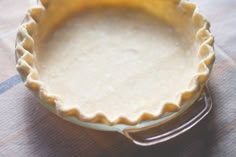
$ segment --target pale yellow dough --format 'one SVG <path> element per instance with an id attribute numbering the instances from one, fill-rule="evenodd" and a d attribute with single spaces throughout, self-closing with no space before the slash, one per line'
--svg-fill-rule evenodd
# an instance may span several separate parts
<path id="1" fill-rule="evenodd" d="M 103 8 L 84 11 L 76 15 L 62 24 L 44 44 L 36 48 L 37 66 L 40 75 L 40 79 L 44 82 L 49 92 L 57 94 L 64 105 L 79 107 L 80 112 L 88 116 L 93 115 L 98 112 L 104 113 L 110 119 L 115 119 L 122 116 L 134 119 L 144 112 L 161 113 L 163 101 L 168 102 L 176 102 L 177 94 L 187 89 L 191 79 L 196 71 L 196 52 L 193 52 L 193 45 L 186 42 L 184 38 L 171 27 L 150 14 L 137 10 L 127 9 Z"/>

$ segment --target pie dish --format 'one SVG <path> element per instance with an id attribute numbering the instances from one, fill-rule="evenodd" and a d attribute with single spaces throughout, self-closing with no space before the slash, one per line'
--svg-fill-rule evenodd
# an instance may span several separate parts
<path id="1" fill-rule="evenodd" d="M 147 0 L 143 1 L 131 0 L 90 0 L 86 1 L 78 0 L 41 0 L 38 6 L 30 8 L 23 23 L 18 30 L 16 44 L 17 69 L 27 87 L 44 103 L 48 104 L 55 109 L 57 114 L 62 117 L 74 117 L 85 122 L 102 123 L 108 125 L 123 124 L 134 125 L 144 121 L 155 120 L 168 113 L 177 112 L 183 104 L 191 105 L 200 95 L 209 76 L 215 57 L 213 49 L 214 38 L 209 31 L 209 24 L 197 10 L 195 4 L 186 1 L 176 0 Z"/>

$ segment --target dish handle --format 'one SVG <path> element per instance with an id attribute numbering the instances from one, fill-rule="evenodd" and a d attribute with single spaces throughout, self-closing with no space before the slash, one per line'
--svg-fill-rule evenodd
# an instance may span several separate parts
<path id="1" fill-rule="evenodd" d="M 187 131 L 193 127 L 203 119 L 210 111 L 212 107 L 212 101 L 209 93 L 207 88 L 205 86 L 205 88 L 200 98 L 188 109 L 180 115 L 174 119 L 167 122 L 161 125 L 155 126 L 155 124 L 152 126 L 148 128 L 136 129 L 123 129 L 121 133 L 136 144 L 139 145 L 144 146 L 148 146 L 153 145 L 167 141 L 182 134 Z"/>

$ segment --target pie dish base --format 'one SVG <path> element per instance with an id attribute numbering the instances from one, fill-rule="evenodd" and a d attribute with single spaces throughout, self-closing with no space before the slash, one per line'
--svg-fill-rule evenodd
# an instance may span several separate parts
<path id="1" fill-rule="evenodd" d="M 140 123 L 136 125 L 116 124 L 117 125 L 110 126 L 103 124 L 87 122 L 80 121 L 80 120 L 74 117 L 69 117 L 63 118 L 66 120 L 80 126 L 91 129 L 102 131 L 116 132 L 120 133 L 129 139 L 136 144 L 142 146 L 148 146 L 153 145 L 167 141 L 172 139 L 186 132 L 192 128 L 196 125 L 209 114 L 212 108 L 212 102 L 210 94 L 208 88 L 204 86 L 204 89 L 201 95 L 193 105 L 186 104 L 182 106 L 179 112 L 173 113 L 163 116 L 157 120 L 145 122 Z M 43 105 L 52 112 L 56 114 L 56 110 L 50 105 L 42 102 Z"/>

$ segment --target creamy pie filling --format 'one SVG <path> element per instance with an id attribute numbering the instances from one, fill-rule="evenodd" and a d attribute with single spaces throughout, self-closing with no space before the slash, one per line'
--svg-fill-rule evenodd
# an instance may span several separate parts
<path id="1" fill-rule="evenodd" d="M 81 12 L 66 21 L 45 41 L 36 48 L 37 68 L 41 78 L 50 93 L 56 93 L 61 99 L 64 105 L 78 107 L 83 114 L 91 116 L 98 112 L 103 113 L 111 119 L 123 116 L 133 119 L 137 118 L 143 112 L 161 113 L 164 102 L 175 102 L 178 93 L 187 89 L 191 79 L 196 69 L 194 64 L 196 56 L 192 44 L 186 41 L 184 37 L 173 28 L 160 20 L 154 16 L 142 11 L 122 8 L 100 8 Z"/>

